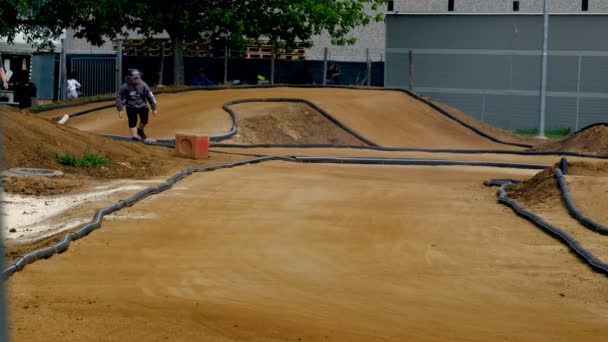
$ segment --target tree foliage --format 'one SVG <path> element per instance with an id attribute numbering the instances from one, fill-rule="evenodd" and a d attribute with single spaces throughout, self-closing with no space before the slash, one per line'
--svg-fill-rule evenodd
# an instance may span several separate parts
<path id="1" fill-rule="evenodd" d="M 10 2 L 8 7 L 0 8 L 2 20 L 0 24 L 0 35 L 14 36 L 17 31 L 24 31 L 31 37 L 39 38 L 56 34 L 66 28 L 75 29 L 77 37 L 85 38 L 94 44 L 100 45 L 108 38 L 112 39 L 125 35 L 130 29 L 147 37 L 166 32 L 173 42 L 176 83 L 183 84 L 183 50 L 181 41 L 206 35 L 225 38 L 228 43 L 237 44 L 249 40 L 268 39 L 277 47 L 290 48 L 297 42 L 310 45 L 314 36 L 326 32 L 330 35 L 334 44 L 340 45 L 353 44 L 357 39 L 350 33 L 356 27 L 369 24 L 373 20 L 382 20 L 382 15 L 378 8 L 388 0 L 334 0 L 328 1 L 306 0 L 158 0 L 44 0 L 34 15 L 30 14 L 32 0 L 4 0 Z M 14 22 L 5 11 L 22 13 L 22 22 Z"/>
<path id="2" fill-rule="evenodd" d="M 0 39 L 6 39 L 9 43 L 13 42 L 17 34 L 22 34 L 27 41 L 40 49 L 51 49 L 55 46 L 51 42 L 62 34 L 62 29 L 54 28 L 50 27 L 36 20 L 36 16 L 40 13 L 40 10 L 46 0 L 4 0 L 0 2 Z"/>

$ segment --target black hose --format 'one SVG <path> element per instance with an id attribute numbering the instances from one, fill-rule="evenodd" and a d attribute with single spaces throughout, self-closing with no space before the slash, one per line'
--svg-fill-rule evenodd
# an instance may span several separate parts
<path id="1" fill-rule="evenodd" d="M 597 126 L 608 126 L 608 123 L 606 122 L 597 122 L 599 123 L 594 123 L 584 127 L 575 132 L 575 134 L 577 134 L 584 131 Z"/>
<path id="2" fill-rule="evenodd" d="M 241 99 L 228 102 L 223 105 L 223 109 L 230 113 L 234 120 L 234 125 L 236 125 L 236 114 L 229 108 L 230 106 L 244 103 L 261 102 L 276 102 L 280 103 L 284 102 L 297 103 L 303 103 L 309 106 L 318 112 L 335 125 L 344 130 L 362 142 L 370 146 L 379 147 L 379 145 L 371 141 L 355 131 L 314 103 L 308 100 L 299 98 L 255 98 L 251 99 Z"/>
<path id="3" fill-rule="evenodd" d="M 392 91 L 402 92 L 426 104 L 439 113 L 445 116 L 477 134 L 494 142 L 507 145 L 528 148 L 534 147 L 532 145 L 516 143 L 506 142 L 490 135 L 454 116 L 443 109 L 413 92 L 399 88 L 367 88 L 347 86 L 327 86 L 305 85 L 262 85 L 258 86 L 250 86 L 228 87 L 224 86 L 208 87 L 194 87 L 182 89 L 158 91 L 157 94 L 170 93 L 177 93 L 204 90 L 209 91 L 231 89 L 269 88 L 285 87 L 294 88 L 333 88 L 342 89 L 365 90 Z M 32 110 L 35 112 L 41 112 L 54 109 L 73 107 L 77 104 L 70 103 L 54 106 L 49 106 L 42 109 Z M 105 105 L 95 109 L 91 109 L 75 113 L 75 116 L 86 114 L 94 111 L 112 107 L 112 105 Z M 107 98 L 91 100 L 78 103 L 80 105 L 105 101 L 110 101 L 114 99 L 112 96 Z M 299 102 L 312 103 L 299 98 Z M 313 104 L 311 106 L 316 109 L 319 107 Z M 248 102 L 253 102 L 252 99 Z M 57 121 L 59 118 L 55 118 Z"/>
<path id="4" fill-rule="evenodd" d="M 366 138 L 343 123 L 326 111 L 308 100 L 295 98 L 261 98 L 257 99 L 244 99 L 231 101 L 224 104 L 223 109 L 230 115 L 232 123 L 230 131 L 224 134 L 214 136 L 210 136 L 210 141 L 222 141 L 230 138 L 237 134 L 238 130 L 238 126 L 236 114 L 229 106 L 243 103 L 260 102 L 289 102 L 304 103 L 312 107 L 333 123 L 367 145 L 363 146 L 359 145 L 310 144 L 247 144 L 218 143 L 210 145 L 213 147 L 230 148 L 321 148 L 354 149 L 393 152 L 415 152 L 438 153 L 467 154 L 498 154 L 532 156 L 566 156 L 599 159 L 608 159 L 608 155 L 598 155 L 575 152 L 559 151 L 524 151 L 502 150 L 440 149 L 416 148 L 386 147 L 381 146 Z M 145 141 L 144 143 L 150 145 L 174 148 L 175 144 L 175 139 L 159 139 L 154 141 Z M 101 107 L 85 110 L 71 114 L 71 117 L 87 114 L 99 109 L 104 109 L 112 107 L 114 105 L 106 105 Z M 103 136 L 118 140 L 132 142 L 131 137 L 109 134 L 101 134 Z M 53 120 L 60 120 L 62 117 L 58 117 Z"/>
<path id="5" fill-rule="evenodd" d="M 426 104 L 438 112 L 451 119 L 479 135 L 492 141 L 498 143 L 506 145 L 528 148 L 534 147 L 533 145 L 527 144 L 516 143 L 508 142 L 501 140 L 488 134 L 456 117 L 430 101 L 425 99 L 419 95 L 411 91 L 400 89 L 404 92 L 415 98 L 420 101 Z"/>
<path id="6" fill-rule="evenodd" d="M 602 225 L 594 221 L 585 215 L 577 208 L 571 195 L 570 190 L 568 186 L 562 170 L 558 168 L 554 170 L 554 175 L 557 181 L 560 191 L 562 198 L 567 209 L 571 216 L 584 226 L 594 231 L 603 235 L 608 235 L 608 227 Z"/>
<path id="7" fill-rule="evenodd" d="M 497 186 L 499 187 L 505 184 L 510 184 L 508 183 L 516 184 L 520 182 L 519 180 L 509 179 L 491 179 L 484 181 L 483 185 L 490 187 Z"/>
<path id="8" fill-rule="evenodd" d="M 368 164 L 379 165 L 420 165 L 431 166 L 444 165 L 451 166 L 456 165 L 524 168 L 535 169 L 544 168 L 548 166 L 533 164 L 523 164 L 443 160 L 407 159 L 385 158 L 351 158 L 329 157 L 298 157 L 276 156 L 262 156 L 234 162 L 212 165 L 192 167 L 186 169 L 169 178 L 166 182 L 145 189 L 125 200 L 121 200 L 111 206 L 101 209 L 96 212 L 92 221 L 74 232 L 67 233 L 60 242 L 48 247 L 33 251 L 17 258 L 2 270 L 2 279 L 7 279 L 13 274 L 23 269 L 26 265 L 43 258 L 48 258 L 57 253 L 61 253 L 67 250 L 71 242 L 84 237 L 100 227 L 105 216 L 134 204 L 146 197 L 167 190 L 180 180 L 194 173 L 234 167 L 243 165 L 277 160 L 284 161 L 306 163 Z"/>
<path id="9" fill-rule="evenodd" d="M 567 246 L 594 269 L 607 275 L 608 275 L 608 264 L 603 262 L 586 249 L 570 235 L 557 227 L 544 220 L 532 212 L 524 208 L 516 201 L 508 197 L 507 190 L 513 183 L 504 183 L 498 191 L 498 202 L 507 206 L 508 206 L 520 216 L 531 222 L 550 235 L 558 239 Z"/>
<path id="10" fill-rule="evenodd" d="M 608 159 L 608 155 L 598 155 L 575 152 L 561 151 L 521 151 L 503 150 L 439 149 L 417 148 L 384 147 L 377 144 L 355 131 L 309 100 L 296 98 L 251 98 L 230 101 L 224 104 L 222 108 L 229 114 L 232 122 L 230 131 L 224 134 L 209 137 L 211 141 L 216 142 L 229 139 L 238 133 L 238 126 L 236 114 L 229 106 L 243 103 L 262 102 L 289 102 L 304 103 L 316 110 L 333 123 L 367 145 L 365 146 L 355 145 L 309 144 L 296 145 L 292 144 L 251 144 L 247 145 L 239 144 L 212 144 L 211 147 L 234 148 L 334 148 L 370 150 L 392 152 L 415 152 L 438 153 L 469 154 L 498 154 L 532 156 L 566 156 L 599 159 Z M 171 148 L 175 146 L 175 139 L 159 139 L 154 142 L 146 140 L 145 144 Z M 99 110 L 113 107 L 115 105 L 105 105 L 100 107 L 84 110 L 70 114 L 71 117 L 87 114 Z M 420 97 L 420 100 L 434 107 L 441 113 L 458 121 L 458 119 L 437 106 Z M 101 134 L 104 136 L 123 141 L 132 141 L 130 137 L 110 134 Z M 179 91 L 190 91 L 201 90 L 197 88 Z M 61 116 L 53 119 L 59 121 Z M 227 89 L 225 88 L 218 88 L 214 90 Z M 361 88 L 348 88 L 352 89 L 363 89 Z M 469 124 L 462 122 L 464 126 Z M 488 135 L 482 132 L 482 136 Z M 388 89 L 392 90 L 402 90 L 400 89 Z"/>
<path id="11" fill-rule="evenodd" d="M 608 155 L 599 155 L 562 151 L 528 151 L 506 150 L 491 150 L 469 149 L 440 149 L 418 148 L 387 147 L 379 146 L 340 145 L 326 144 L 304 144 L 300 145 L 294 144 L 247 144 L 219 143 L 213 143 L 210 147 L 221 148 L 240 148 L 244 149 L 263 148 L 287 148 L 301 149 L 322 148 L 370 150 L 388 152 L 414 152 L 437 153 L 464 154 L 496 154 L 511 155 L 534 156 L 566 156 L 599 159 L 608 159 Z"/>
<path id="12" fill-rule="evenodd" d="M 108 104 L 110 105 L 105 105 L 88 109 L 79 111 L 69 114 L 70 119 L 71 118 L 75 117 L 80 116 L 94 112 L 105 109 L 115 107 L 115 105 L 113 104 Z M 59 121 L 62 117 L 63 116 L 59 116 L 52 119 L 52 120 L 57 121 Z"/>

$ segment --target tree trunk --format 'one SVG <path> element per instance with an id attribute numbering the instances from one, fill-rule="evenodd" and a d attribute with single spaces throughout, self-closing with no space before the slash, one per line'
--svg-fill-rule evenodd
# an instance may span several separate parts
<path id="1" fill-rule="evenodd" d="M 180 35 L 171 35 L 173 54 L 174 79 L 174 85 L 184 85 L 184 60 L 183 41 L 183 37 Z"/>

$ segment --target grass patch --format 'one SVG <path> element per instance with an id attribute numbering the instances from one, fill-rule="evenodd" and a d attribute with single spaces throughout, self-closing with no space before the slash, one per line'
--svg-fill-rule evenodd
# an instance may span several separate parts
<path id="1" fill-rule="evenodd" d="M 572 134 L 571 128 L 559 128 L 545 131 L 545 136 L 549 138 L 563 138 L 568 136 Z M 513 131 L 515 132 L 513 133 L 523 136 L 529 137 L 533 137 L 538 136 L 540 130 L 536 129 L 521 129 Z"/>
<path id="2" fill-rule="evenodd" d="M 106 167 L 110 165 L 110 160 L 106 157 L 100 154 L 94 153 L 87 149 L 82 156 L 78 156 L 71 154 L 65 154 L 57 153 L 56 158 L 59 163 L 63 165 L 81 168 L 98 167 Z"/>

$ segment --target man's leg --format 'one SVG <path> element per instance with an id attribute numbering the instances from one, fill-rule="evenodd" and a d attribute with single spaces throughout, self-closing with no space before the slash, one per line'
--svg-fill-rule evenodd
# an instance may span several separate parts
<path id="1" fill-rule="evenodd" d="M 143 139 L 147 139 L 147 137 L 144 131 L 144 129 L 148 123 L 149 117 L 149 110 L 146 106 L 145 108 L 142 108 L 139 112 L 140 123 L 139 123 L 137 131 L 137 135 Z"/>
<path id="2" fill-rule="evenodd" d="M 136 109 L 128 108 L 127 109 L 127 114 L 129 130 L 130 130 L 130 135 L 133 140 L 139 140 L 137 137 L 137 128 L 138 114 Z"/>

